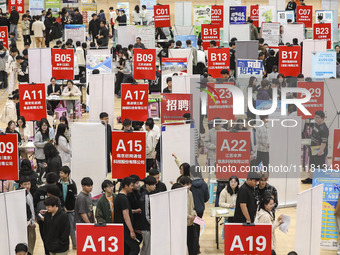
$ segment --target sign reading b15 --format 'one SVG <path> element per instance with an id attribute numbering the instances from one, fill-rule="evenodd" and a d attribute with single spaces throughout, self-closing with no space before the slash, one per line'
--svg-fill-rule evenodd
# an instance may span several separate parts
<path id="1" fill-rule="evenodd" d="M 77 242 L 77 255 L 87 255 L 100 254 L 105 255 L 109 254 L 120 255 L 124 255 L 124 228 L 122 224 L 106 224 L 106 226 L 96 226 L 93 224 L 76 224 Z"/>

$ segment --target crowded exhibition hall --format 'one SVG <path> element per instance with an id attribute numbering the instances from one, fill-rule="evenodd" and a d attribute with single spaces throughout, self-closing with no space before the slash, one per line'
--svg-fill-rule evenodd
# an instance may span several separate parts
<path id="1" fill-rule="evenodd" d="M 75 0 L 0 0 L 0 255 L 279 255 L 340 255 L 340 50 L 339 0 L 241 0 L 191 1 L 135 0 L 129 1 Z"/>

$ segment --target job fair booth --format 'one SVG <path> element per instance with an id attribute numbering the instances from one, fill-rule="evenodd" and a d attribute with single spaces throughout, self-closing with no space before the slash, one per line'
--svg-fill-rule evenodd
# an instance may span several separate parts
<path id="1" fill-rule="evenodd" d="M 151 116 L 160 130 L 160 161 L 155 161 L 168 191 L 150 195 L 151 231 L 151 255 L 183 255 L 187 254 L 187 211 L 188 195 L 187 188 L 171 189 L 180 174 L 174 158 L 173 153 L 183 162 L 195 167 L 208 186 L 210 198 L 206 204 L 204 218 L 196 217 L 194 223 L 201 226 L 200 239 L 201 254 L 272 254 L 273 226 L 255 221 L 251 223 L 233 223 L 224 219 L 235 216 L 235 209 L 220 207 L 218 201 L 220 192 L 235 174 L 242 183 L 246 182 L 250 166 L 254 166 L 254 155 L 257 155 L 256 131 L 264 125 L 261 116 L 268 115 L 267 135 L 269 183 L 276 188 L 278 196 L 277 217 L 283 213 L 283 223 L 277 231 L 277 254 L 295 250 L 299 255 L 333 254 L 338 247 L 338 235 L 334 211 L 338 200 L 340 180 L 339 168 L 340 158 L 340 89 L 337 74 L 337 53 L 334 49 L 338 42 L 338 2 L 325 0 L 318 4 L 297 5 L 296 10 L 286 10 L 286 2 L 277 0 L 262 1 L 257 5 L 238 0 L 225 0 L 217 4 L 189 2 L 174 2 L 163 4 L 142 0 L 139 5 L 146 4 L 149 15 L 148 25 L 134 25 L 129 15 L 133 7 L 131 3 L 118 2 L 115 8 L 125 9 L 128 17 L 127 26 L 117 26 L 117 41 L 105 49 L 88 49 L 86 57 L 86 80 L 75 80 L 78 64 L 74 49 L 29 48 L 28 52 L 29 70 L 29 83 L 19 84 L 20 115 L 24 116 L 34 134 L 36 122 L 47 117 L 47 103 L 54 100 L 62 102 L 54 111 L 70 120 L 72 156 L 72 178 L 80 188 L 83 176 L 89 176 L 94 182 L 92 194 L 95 203 L 102 195 L 101 182 L 106 179 L 119 180 L 134 174 L 144 179 L 147 175 L 148 134 L 144 131 L 124 132 L 115 119 L 129 119 L 134 123 L 144 123 Z M 0 240 L 1 254 L 12 254 L 17 243 L 27 243 L 27 231 L 24 189 L 0 193 L 0 220 L 3 231 Z M 77 224 L 77 254 L 124 254 L 124 228 L 122 224 L 94 224 Z M 0 179 L 3 186 L 6 181 L 18 181 L 21 150 L 30 150 L 33 162 L 35 146 L 32 141 L 18 144 L 16 135 L 0 133 Z M 326 169 L 314 169 L 310 167 L 311 137 L 315 123 L 314 116 L 316 111 L 323 111 L 329 132 L 327 146 Z M 110 47 L 119 44 L 124 48 L 134 44 L 139 36 L 146 49 L 134 48 L 131 60 L 131 74 L 135 81 L 131 83 L 122 82 L 119 97 L 115 96 L 116 66 Z M 285 79 L 277 87 L 271 86 L 271 98 L 260 99 L 254 90 L 268 79 L 266 60 L 259 58 L 259 38 L 263 38 L 266 49 L 261 53 L 273 51 L 277 60 L 278 73 Z M 88 43 L 88 23 L 100 4 L 100 0 L 95 3 L 80 3 L 85 25 L 65 25 L 65 38 Z M 78 96 L 47 96 L 47 90 L 51 77 L 55 77 L 59 85 L 66 86 L 67 80 L 72 80 L 82 93 Z M 100 112 L 108 112 L 112 147 L 108 148 L 107 127 L 99 121 Z M 301 178 L 307 170 L 314 170 L 312 185 L 301 187 Z M 181 49 L 169 48 L 165 57 L 159 56 L 171 39 L 182 44 Z M 207 76 L 198 71 L 197 52 L 203 53 Z M 8 29 L 0 26 L 0 40 L 8 47 Z M 30 0 L 29 10 L 43 10 L 53 5 L 49 1 L 33 7 Z M 159 91 L 151 93 L 150 82 L 160 79 Z M 166 39 L 154 39 L 158 27 L 167 35 Z M 256 171 L 263 171 L 265 163 L 263 159 L 255 164 Z M 168 86 L 169 77 L 172 82 L 171 93 L 162 93 Z M 69 101 L 74 101 L 71 115 L 66 106 Z M 216 130 L 215 137 L 209 140 L 211 129 Z M 225 69 L 232 77 L 223 77 Z M 253 38 L 254 28 L 258 34 L 258 38 Z M 87 112 L 80 111 L 85 104 Z M 244 128 L 232 128 L 239 124 Z M 63 7 L 59 1 L 57 9 Z M 189 113 L 190 119 L 184 119 Z M 108 165 L 113 169 L 109 173 Z M 252 22 L 247 22 L 249 16 Z"/>

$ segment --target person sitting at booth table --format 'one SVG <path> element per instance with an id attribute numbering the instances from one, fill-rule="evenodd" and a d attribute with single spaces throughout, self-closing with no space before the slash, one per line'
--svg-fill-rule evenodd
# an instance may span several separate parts
<path id="1" fill-rule="evenodd" d="M 163 89 L 163 93 L 172 93 L 172 77 L 167 77 L 166 82 L 168 86 L 167 87 Z"/>
<path id="2" fill-rule="evenodd" d="M 30 131 L 28 127 L 26 126 L 26 122 L 24 117 L 23 116 L 19 116 L 15 130 L 20 134 L 21 138 L 22 141 L 25 142 L 30 138 Z"/>
<path id="3" fill-rule="evenodd" d="M 51 84 L 47 86 L 47 92 L 48 96 L 57 95 L 55 96 L 60 96 L 61 92 L 61 90 L 60 85 L 56 84 L 56 78 L 54 77 L 53 76 L 50 80 Z M 59 103 L 59 100 L 50 100 L 49 103 L 50 103 L 52 107 L 52 108 L 53 113 Z"/>
<path id="4" fill-rule="evenodd" d="M 21 141 L 21 136 L 18 131 L 15 130 L 16 126 L 15 121 L 12 120 L 8 122 L 8 125 L 6 129 L 6 134 L 17 134 L 18 138 L 18 143 L 22 142 Z"/>
<path id="5" fill-rule="evenodd" d="M 74 82 L 72 80 L 68 80 L 67 82 L 67 86 L 63 89 L 62 96 L 67 96 L 72 97 L 77 96 L 81 96 L 81 92 L 77 86 L 74 86 Z M 75 104 L 80 101 L 78 100 L 66 100 L 67 113 L 71 114 L 73 113 L 75 109 Z"/>

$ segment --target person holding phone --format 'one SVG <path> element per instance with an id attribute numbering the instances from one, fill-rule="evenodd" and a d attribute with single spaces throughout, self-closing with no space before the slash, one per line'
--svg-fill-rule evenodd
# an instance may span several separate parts
<path id="1" fill-rule="evenodd" d="M 77 86 L 74 86 L 74 82 L 72 80 L 68 80 L 67 82 L 67 86 L 63 89 L 62 96 L 67 96 L 71 97 L 76 96 L 81 96 L 81 92 Z M 66 103 L 67 111 L 69 114 L 73 114 L 75 110 L 75 105 L 80 101 L 78 100 L 67 100 Z"/>

